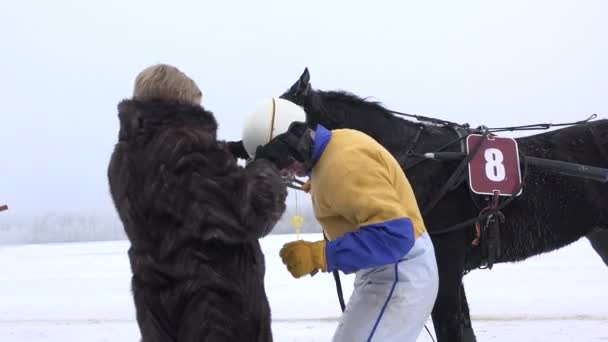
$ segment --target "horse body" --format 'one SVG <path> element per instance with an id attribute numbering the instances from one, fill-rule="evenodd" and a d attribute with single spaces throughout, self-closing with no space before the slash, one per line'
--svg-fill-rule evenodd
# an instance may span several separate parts
<path id="1" fill-rule="evenodd" d="M 347 92 L 311 90 L 308 71 L 306 69 L 299 80 L 281 96 L 304 107 L 307 113 L 307 121 L 310 126 L 321 124 L 330 129 L 351 128 L 365 132 L 386 147 L 402 165 L 413 188 L 435 247 L 440 276 L 440 289 L 432 315 L 438 341 L 476 341 L 470 321 L 468 305 L 462 281 L 463 274 L 483 264 L 481 249 L 471 244 L 476 235 L 473 224 L 444 234 L 439 231 L 477 216 L 488 198 L 472 194 L 465 179 L 466 169 L 457 185 L 449 191 L 433 206 L 434 201 L 461 161 L 422 160 L 409 151 L 421 153 L 436 151 L 468 133 L 449 125 L 422 124 L 397 117 L 378 103 L 367 101 Z M 500 247 L 495 263 L 522 261 L 529 257 L 561 248 L 598 229 L 608 229 L 608 185 L 570 176 L 561 175 L 539 166 L 525 165 L 523 175 L 525 181 L 522 194 L 502 209 L 506 221 L 500 224 Z M 524 155 L 608 168 L 608 119 L 592 122 L 516 139 L 520 152 Z M 443 151 L 462 151 L 463 146 L 456 142 Z"/>
<path id="2" fill-rule="evenodd" d="M 554 250 L 567 245 L 590 233 L 597 227 L 608 228 L 608 218 L 605 213 L 608 208 L 608 185 L 575 177 L 559 175 L 544 167 L 529 165 L 521 199 L 511 202 L 503 211 L 506 218 L 501 234 L 503 244 L 501 262 L 521 261 L 531 256 Z M 593 166 L 608 167 L 608 157 L 604 157 L 598 137 L 603 139 L 604 149 L 608 148 L 608 120 L 599 120 L 532 136 L 516 139 L 520 150 L 524 155 L 555 160 L 559 160 Z"/>

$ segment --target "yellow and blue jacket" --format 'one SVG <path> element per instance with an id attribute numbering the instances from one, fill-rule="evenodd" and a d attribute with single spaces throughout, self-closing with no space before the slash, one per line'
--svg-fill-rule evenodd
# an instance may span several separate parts
<path id="1" fill-rule="evenodd" d="M 396 262 L 410 251 L 418 237 L 427 232 L 412 189 L 401 167 L 392 155 L 374 139 L 359 131 L 350 129 L 338 129 L 330 131 L 319 124 L 316 129 L 312 158 L 313 166 L 310 175 L 310 193 L 316 218 L 323 228 L 328 240 L 326 248 L 327 271 L 338 269 L 347 274 L 362 269 Z"/>

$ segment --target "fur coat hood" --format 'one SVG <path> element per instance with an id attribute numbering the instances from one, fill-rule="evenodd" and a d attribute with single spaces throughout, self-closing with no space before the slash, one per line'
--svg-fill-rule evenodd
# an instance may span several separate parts
<path id="1" fill-rule="evenodd" d="M 119 141 L 130 141 L 143 139 L 147 141 L 163 127 L 185 125 L 193 127 L 197 126 L 212 134 L 215 139 L 218 126 L 216 119 L 211 111 L 206 110 L 201 106 L 172 100 L 158 99 L 142 101 L 135 99 L 125 99 L 118 104 L 118 115 L 120 124 Z"/>

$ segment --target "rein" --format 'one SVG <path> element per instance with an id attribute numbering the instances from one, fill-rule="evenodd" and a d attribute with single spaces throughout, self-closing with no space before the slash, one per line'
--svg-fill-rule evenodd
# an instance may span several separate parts
<path id="1" fill-rule="evenodd" d="M 548 129 L 554 127 L 575 125 L 585 123 L 596 118 L 597 118 L 597 114 L 591 114 L 587 119 L 573 122 L 569 123 L 558 123 L 560 124 L 546 123 L 534 124 L 518 126 L 514 126 L 495 128 L 487 128 L 488 131 L 492 133 L 496 132 L 507 131 L 529 130 L 533 130 Z M 413 117 L 420 121 L 424 122 L 428 122 L 441 125 L 461 128 L 467 130 L 471 127 L 468 123 L 460 124 L 441 119 L 439 119 L 418 115 L 410 114 L 402 112 L 391 110 L 387 110 L 391 113 L 401 116 Z"/>

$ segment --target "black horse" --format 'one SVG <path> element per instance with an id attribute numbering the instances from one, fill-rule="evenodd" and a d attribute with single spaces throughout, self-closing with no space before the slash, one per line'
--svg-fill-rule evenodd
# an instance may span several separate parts
<path id="1" fill-rule="evenodd" d="M 477 233 L 473 223 L 445 233 L 445 229 L 478 216 L 489 199 L 472 194 L 466 180 L 465 170 L 437 202 L 435 198 L 443 193 L 444 187 L 461 162 L 432 160 L 421 157 L 421 153 L 432 152 L 449 145 L 444 151 L 462 151 L 460 143 L 448 144 L 474 131 L 460 129 L 452 123 L 421 123 L 399 118 L 379 103 L 368 101 L 348 92 L 312 90 L 310 83 L 308 69 L 281 97 L 303 106 L 307 113 L 307 122 L 312 127 L 319 123 L 330 129 L 349 128 L 360 130 L 373 137 L 389 150 L 402 165 L 414 189 L 435 247 L 440 276 L 440 289 L 432 314 L 436 334 L 439 341 L 475 341 L 462 279 L 467 272 L 487 264 L 488 251 L 486 244 L 472 245 Z M 505 220 L 500 225 L 494 263 L 514 262 L 564 247 L 591 233 L 599 230 L 597 249 L 605 254 L 608 247 L 602 249 L 600 242 L 608 239 L 608 184 L 558 174 L 546 168 L 522 162 L 523 192 L 501 210 Z M 608 167 L 608 120 L 598 120 L 516 139 L 521 155 L 572 162 L 591 166 Z"/>

